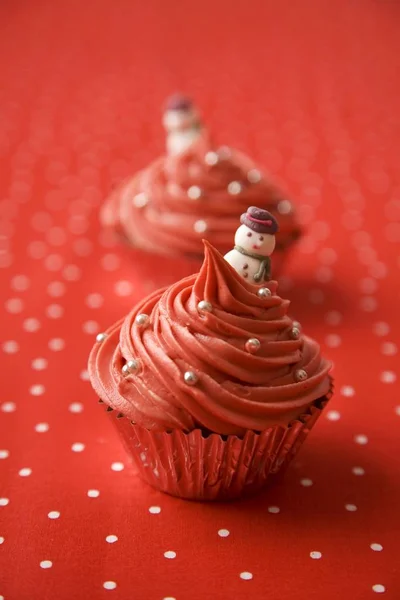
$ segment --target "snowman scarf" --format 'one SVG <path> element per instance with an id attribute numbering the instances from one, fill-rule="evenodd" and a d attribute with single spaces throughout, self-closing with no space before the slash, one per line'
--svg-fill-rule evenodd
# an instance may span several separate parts
<path id="1" fill-rule="evenodd" d="M 253 278 L 256 283 L 269 280 L 271 272 L 271 261 L 270 257 L 254 253 L 249 252 L 242 247 L 235 245 L 234 249 L 244 255 L 258 260 L 260 262 L 260 266 L 258 270 L 254 275 Z"/>

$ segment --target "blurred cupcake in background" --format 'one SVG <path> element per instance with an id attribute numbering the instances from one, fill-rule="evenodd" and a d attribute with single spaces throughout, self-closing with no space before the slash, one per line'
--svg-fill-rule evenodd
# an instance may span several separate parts
<path id="1" fill-rule="evenodd" d="M 153 272 L 155 277 L 171 269 L 174 277 L 183 276 L 196 271 L 203 254 L 202 239 L 206 239 L 223 254 L 229 250 L 239 217 L 251 205 L 261 206 L 280 220 L 280 229 L 276 242 L 274 266 L 274 277 L 280 272 L 286 257 L 301 233 L 292 202 L 268 179 L 248 156 L 229 147 L 217 147 L 202 122 L 199 112 L 190 99 L 177 94 L 168 100 L 163 116 L 163 122 L 166 132 L 166 154 L 156 160 L 146 168 L 126 180 L 114 189 L 102 208 L 101 219 L 103 225 L 113 229 L 133 247 L 149 253 L 161 255 Z M 169 269 L 168 258 L 176 259 Z"/>
<path id="2" fill-rule="evenodd" d="M 271 256 L 279 226 L 274 217 L 262 208 L 250 207 L 243 215 L 235 237 L 235 247 L 224 257 L 206 241 L 204 261 L 199 272 L 145 298 L 123 319 L 98 336 L 89 359 L 89 372 L 92 385 L 118 430 L 143 479 L 159 490 L 184 498 L 203 500 L 233 499 L 261 489 L 290 463 L 316 422 L 332 393 L 329 362 L 322 357 L 317 342 L 303 334 L 300 324 L 288 317 L 289 301 L 278 296 L 276 281 L 270 279 Z M 256 242 L 258 260 L 251 255 Z"/>

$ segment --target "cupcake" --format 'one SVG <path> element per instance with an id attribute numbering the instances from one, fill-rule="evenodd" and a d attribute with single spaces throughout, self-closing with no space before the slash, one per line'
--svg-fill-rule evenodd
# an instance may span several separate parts
<path id="1" fill-rule="evenodd" d="M 129 178 L 113 191 L 101 210 L 101 220 L 104 226 L 112 228 L 132 246 L 150 252 L 169 256 L 201 260 L 203 255 L 202 239 L 206 239 L 223 254 L 229 250 L 239 216 L 252 204 L 263 207 L 280 220 L 280 229 L 277 240 L 274 264 L 275 274 L 280 268 L 283 258 L 301 234 L 292 203 L 257 167 L 252 160 L 239 151 L 225 147 L 217 147 L 202 123 L 197 109 L 189 99 L 175 95 L 167 104 L 163 119 L 166 135 L 166 154 L 135 175 Z"/>
<path id="2" fill-rule="evenodd" d="M 141 477 L 155 488 L 182 498 L 205 500 L 231 499 L 260 490 L 288 465 L 309 433 L 331 395 L 330 363 L 321 357 L 318 344 L 303 334 L 300 325 L 288 316 L 289 301 L 277 294 L 277 282 L 269 279 L 271 255 L 279 225 L 273 215 L 265 210 L 251 206 L 243 215 L 235 239 L 235 248 L 224 257 L 208 242 L 204 241 L 205 254 L 200 272 L 154 293 L 139 303 L 127 316 L 98 337 L 89 359 L 89 370 L 92 386 L 113 420 Z"/>

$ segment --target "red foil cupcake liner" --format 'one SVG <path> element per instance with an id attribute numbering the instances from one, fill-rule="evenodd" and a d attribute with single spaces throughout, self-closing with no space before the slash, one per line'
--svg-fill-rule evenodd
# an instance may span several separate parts
<path id="1" fill-rule="evenodd" d="M 293 421 L 286 427 L 276 426 L 259 433 L 248 431 L 242 439 L 235 435 L 223 436 L 214 433 L 204 434 L 200 428 L 187 433 L 177 430 L 166 432 L 159 432 L 148 430 L 139 426 L 120 414 L 113 421 L 130 455 L 136 464 L 140 477 L 154 488 L 180 498 L 203 501 L 220 500 L 230 500 L 252 494 L 260 490 L 273 480 L 276 475 L 282 473 L 296 455 L 332 394 L 332 390 L 328 395 L 313 403 L 306 414 Z M 110 415 L 116 412 L 108 408 Z"/>

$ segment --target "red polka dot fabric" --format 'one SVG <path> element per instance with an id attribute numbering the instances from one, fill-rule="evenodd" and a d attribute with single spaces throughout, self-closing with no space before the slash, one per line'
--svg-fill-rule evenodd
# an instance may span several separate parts
<path id="1" fill-rule="evenodd" d="M 399 4 L 392 0 L 279 2 L 259 0 L 194 4 L 97 0 L 95 4 L 74 0 L 54 2 L 35 0 L 28 3 L 3 2 L 1 7 L 0 230 L 1 359 L 0 438 L 0 600 L 134 598 L 140 600 L 266 599 L 280 600 L 400 598 L 398 534 L 400 493 L 399 464 L 399 269 L 400 265 Z M 140 482 L 104 411 L 99 408 L 88 381 L 86 358 L 97 333 L 126 313 L 136 301 L 160 283 L 160 275 L 99 227 L 97 211 L 112 185 L 162 153 L 165 144 L 160 118 L 163 99 L 178 89 L 194 97 L 219 142 L 249 152 L 296 199 L 305 234 L 280 281 L 280 293 L 290 298 L 292 314 L 322 345 L 323 353 L 334 361 L 335 395 L 286 477 L 257 497 L 224 505 L 186 502 L 158 493 Z M 166 273 L 169 279 L 179 276 L 178 264 Z"/>

